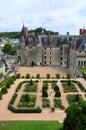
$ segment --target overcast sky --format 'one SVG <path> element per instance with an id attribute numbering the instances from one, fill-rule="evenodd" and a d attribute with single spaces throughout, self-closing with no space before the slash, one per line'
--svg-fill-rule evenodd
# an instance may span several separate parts
<path id="1" fill-rule="evenodd" d="M 24 25 L 28 27 L 28 29 L 34 29 L 38 27 L 42 27 L 50 30 L 59 32 L 61 34 L 66 34 L 66 32 L 70 31 L 70 34 L 78 34 L 79 30 L 79 28 L 85 28 L 86 26 L 86 0 L 0 0 L 0 32 L 3 31 L 20 31 L 24 21 Z"/>

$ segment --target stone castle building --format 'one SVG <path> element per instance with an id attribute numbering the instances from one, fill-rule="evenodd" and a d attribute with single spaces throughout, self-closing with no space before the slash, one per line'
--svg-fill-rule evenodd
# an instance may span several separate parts
<path id="1" fill-rule="evenodd" d="M 35 36 L 34 33 L 29 33 L 27 28 L 23 26 L 22 28 L 20 40 L 19 51 L 19 64 L 25 66 L 34 66 L 32 65 L 41 66 L 53 66 L 66 67 L 70 69 L 74 76 L 81 76 L 81 74 L 79 70 L 79 67 L 86 67 L 86 38 L 85 33 L 86 35 L 86 30 L 84 29 L 80 29 L 80 35 L 69 35 L 69 33 L 68 31 L 66 35 L 59 35 L 58 33 L 55 35 L 50 35 L 50 33 L 47 35 L 42 32 L 42 33 Z"/>

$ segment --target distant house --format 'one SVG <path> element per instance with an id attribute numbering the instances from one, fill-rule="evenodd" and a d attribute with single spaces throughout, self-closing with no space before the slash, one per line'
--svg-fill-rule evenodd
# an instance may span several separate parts
<path id="1" fill-rule="evenodd" d="M 5 66 L 3 62 L 0 62 L 0 73 L 6 74 L 5 73 Z"/>
<path id="2" fill-rule="evenodd" d="M 5 59 L 6 63 L 10 69 L 14 64 L 17 64 L 17 61 L 18 59 L 16 55 L 7 55 L 7 57 Z"/>

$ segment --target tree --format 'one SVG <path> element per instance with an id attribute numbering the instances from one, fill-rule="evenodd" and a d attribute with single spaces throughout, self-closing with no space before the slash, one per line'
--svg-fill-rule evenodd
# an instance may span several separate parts
<path id="1" fill-rule="evenodd" d="M 31 79 L 29 84 L 32 85 L 33 85 L 33 80 Z"/>
<path id="2" fill-rule="evenodd" d="M 50 74 L 47 74 L 47 79 L 51 78 L 50 77 Z"/>
<path id="3" fill-rule="evenodd" d="M 38 74 L 36 76 L 38 80 L 40 78 L 40 74 Z"/>
<path id="4" fill-rule="evenodd" d="M 3 93 L 1 94 L 6 94 L 8 92 L 6 87 L 2 87 L 1 91 Z"/>
<path id="5" fill-rule="evenodd" d="M 25 102 L 29 103 L 27 102 L 29 102 L 29 97 L 27 93 L 25 96 Z"/>
<path id="6" fill-rule="evenodd" d="M 0 99 L 2 99 L 2 92 L 0 90 Z"/>
<path id="7" fill-rule="evenodd" d="M 30 74 L 26 74 L 26 79 L 29 79 L 30 78 Z"/>
<path id="8" fill-rule="evenodd" d="M 86 130 L 86 102 L 83 101 L 81 104 L 72 104 L 67 108 L 66 112 L 67 114 L 63 124 L 63 130 Z"/>
<path id="9" fill-rule="evenodd" d="M 12 44 L 8 42 L 8 43 L 5 44 L 2 50 L 5 54 L 10 55 L 16 55 L 17 53 L 17 49 L 13 46 L 12 45 Z"/>
<path id="10" fill-rule="evenodd" d="M 56 74 L 56 78 L 59 79 L 60 78 L 60 74 Z"/>
<path id="11" fill-rule="evenodd" d="M 72 78 L 71 77 L 69 73 L 66 75 L 67 80 L 68 79 Z"/>

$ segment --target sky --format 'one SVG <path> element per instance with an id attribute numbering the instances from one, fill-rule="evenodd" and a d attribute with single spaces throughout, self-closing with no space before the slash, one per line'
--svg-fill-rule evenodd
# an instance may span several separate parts
<path id="1" fill-rule="evenodd" d="M 42 27 L 48 30 L 59 32 L 59 34 L 66 34 L 66 32 L 70 32 L 70 34 L 74 34 L 75 35 L 79 34 L 79 29 L 82 28 L 86 28 L 86 0 L 0 0 L 0 32 L 7 31 L 9 32 L 14 31 L 21 31 L 23 24 L 24 22 L 24 26 L 28 27 L 28 30 L 33 29 L 40 27 Z"/>

